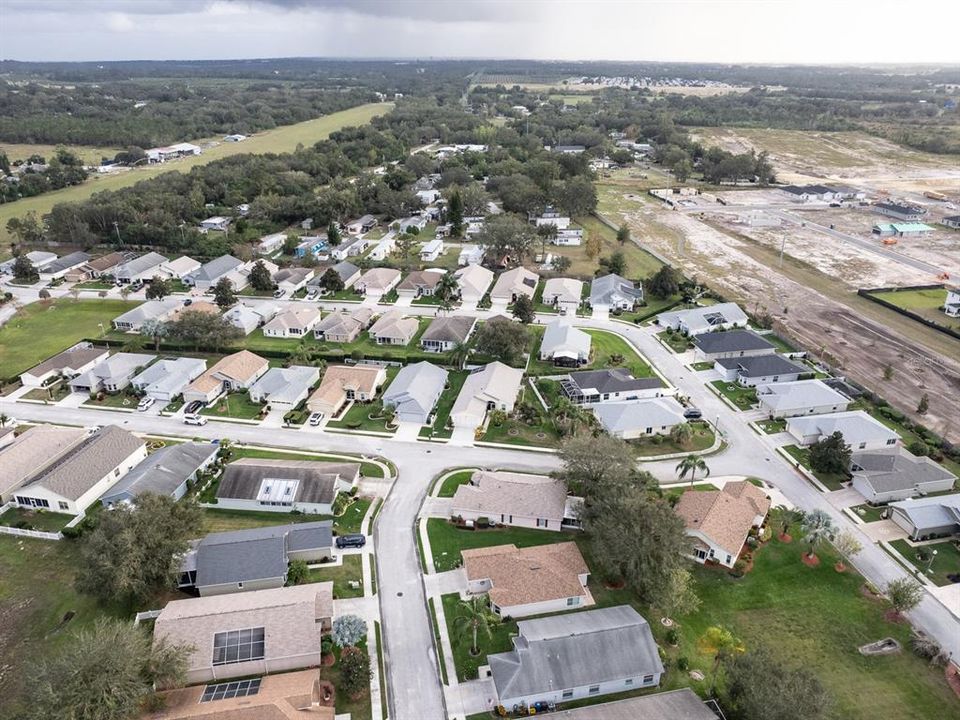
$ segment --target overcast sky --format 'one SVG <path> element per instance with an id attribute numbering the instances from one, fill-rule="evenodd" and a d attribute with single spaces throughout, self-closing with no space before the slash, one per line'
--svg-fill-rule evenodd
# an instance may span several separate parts
<path id="1" fill-rule="evenodd" d="M 0 58 L 23 60 L 211 59 L 302 56 L 438 58 L 445 57 L 647 60 L 784 63 L 960 63 L 960 0 L 670 0 L 303 0 L 0 0 Z"/>

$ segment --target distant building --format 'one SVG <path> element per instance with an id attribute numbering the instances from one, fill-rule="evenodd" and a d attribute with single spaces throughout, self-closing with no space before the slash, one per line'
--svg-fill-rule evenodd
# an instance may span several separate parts
<path id="1" fill-rule="evenodd" d="M 892 217 L 905 222 L 914 222 L 919 220 L 926 211 L 919 207 L 890 202 L 883 202 L 874 205 L 874 209 L 879 213 L 886 216 Z"/>

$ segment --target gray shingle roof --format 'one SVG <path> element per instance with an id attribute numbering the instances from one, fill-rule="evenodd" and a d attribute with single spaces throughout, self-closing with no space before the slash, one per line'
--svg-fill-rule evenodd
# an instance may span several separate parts
<path id="1" fill-rule="evenodd" d="M 717 716 L 707 706 L 690 688 L 675 690 L 567 710 L 561 710 L 550 715 L 550 720 L 717 720 Z"/>
<path id="2" fill-rule="evenodd" d="M 960 493 L 908 500 L 890 503 L 890 507 L 908 518 L 918 531 L 948 526 L 952 524 L 960 525 Z"/>
<path id="3" fill-rule="evenodd" d="M 879 450 L 853 453 L 851 457 L 851 471 L 856 476 L 861 476 L 877 493 L 883 493 L 914 488 L 924 484 L 956 478 L 953 474 L 942 466 L 927 457 L 917 457 L 900 447 L 893 447 Z"/>
<path id="4" fill-rule="evenodd" d="M 444 369 L 424 361 L 403 367 L 383 395 L 383 405 L 396 407 L 398 412 L 416 412 L 427 414 L 431 412 L 437 398 L 444 388 L 448 374 Z"/>
<path id="5" fill-rule="evenodd" d="M 421 337 L 421 340 L 430 340 L 452 342 L 456 343 L 465 341 L 469 337 L 477 318 L 464 316 L 445 316 L 435 318 Z"/>
<path id="6" fill-rule="evenodd" d="M 609 274 L 594 279 L 591 284 L 590 301 L 591 305 L 610 305 L 620 297 L 633 299 L 639 301 L 643 300 L 643 291 L 642 286 L 637 286 L 631 281 L 616 274 Z"/>
<path id="7" fill-rule="evenodd" d="M 774 351 L 775 346 L 756 333 L 748 330 L 731 330 L 727 331 L 706 333 L 695 336 L 693 342 L 700 350 L 707 354 L 727 352 L 765 350 Z"/>
<path id="8" fill-rule="evenodd" d="M 570 378 L 581 391 L 588 390 L 595 390 L 600 394 L 646 389 L 661 387 L 662 383 L 656 378 L 635 378 L 626 370 L 619 368 L 615 369 L 591 370 L 571 373 Z"/>
<path id="9" fill-rule="evenodd" d="M 46 274 L 52 274 L 68 270 L 84 263 L 90 260 L 91 256 L 87 253 L 78 251 L 59 258 L 41 268 L 40 272 Z"/>
<path id="10" fill-rule="evenodd" d="M 200 269 L 189 275 L 192 279 L 200 281 L 215 282 L 222 276 L 239 267 L 243 264 L 242 261 L 230 255 L 223 255 L 202 265 Z"/>
<path id="11" fill-rule="evenodd" d="M 610 433 L 621 433 L 654 428 L 669 427 L 684 422 L 683 408 L 673 397 L 660 398 L 622 402 L 605 403 L 592 408 L 604 429 Z"/>
<path id="12" fill-rule="evenodd" d="M 124 278 L 142 274 L 142 273 L 157 267 L 163 263 L 167 262 L 168 258 L 155 252 L 148 252 L 121 265 L 116 269 L 115 276 Z"/>
<path id="13" fill-rule="evenodd" d="M 746 377 L 764 377 L 773 375 L 802 374 L 813 371 L 808 368 L 793 362 L 777 354 L 720 359 L 716 362 L 726 369 L 739 369 L 740 374 Z"/>
<path id="14" fill-rule="evenodd" d="M 103 496 L 102 500 L 108 503 L 124 496 L 135 497 L 143 493 L 150 492 L 163 495 L 170 495 L 188 478 L 194 474 L 211 456 L 217 453 L 219 446 L 212 443 L 188 442 L 164 447 L 150 455 L 129 472 L 125 477 Z"/>
<path id="15" fill-rule="evenodd" d="M 264 479 L 279 480 L 286 479 L 299 480 L 293 502 L 320 504 L 332 503 L 336 495 L 336 482 L 338 478 L 350 483 L 359 473 L 359 463 L 339 463 L 245 458 L 227 465 L 217 491 L 217 498 L 256 500 Z"/>

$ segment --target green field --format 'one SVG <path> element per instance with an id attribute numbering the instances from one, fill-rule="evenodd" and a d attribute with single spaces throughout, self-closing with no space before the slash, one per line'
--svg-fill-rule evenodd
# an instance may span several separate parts
<path id="1" fill-rule="evenodd" d="M 893 290 L 870 293 L 870 296 L 883 300 L 904 310 L 912 312 L 934 323 L 960 331 L 960 318 L 950 318 L 941 310 L 946 300 L 946 288 L 932 288 L 920 290 Z"/>
<path id="2" fill-rule="evenodd" d="M 599 257 L 604 257 L 618 251 L 623 252 L 627 263 L 626 278 L 643 278 L 654 274 L 663 264 L 653 256 L 632 242 L 621 245 L 616 241 L 616 231 L 594 216 L 576 217 L 576 224 L 584 229 L 585 240 L 583 244 L 577 247 L 551 247 L 548 251 L 556 256 L 560 255 L 570 258 L 571 266 L 568 272 L 571 277 L 591 278 L 599 266 L 596 258 L 591 260 L 586 253 L 586 237 L 591 233 L 598 233 L 602 242 L 602 248 Z"/>
<path id="3" fill-rule="evenodd" d="M 952 583 L 946 576 L 960 574 L 960 550 L 952 540 L 928 544 L 919 548 L 909 545 L 905 539 L 893 540 L 890 544 L 919 571 L 938 586 L 944 586 Z M 922 550 L 931 553 L 926 558 L 917 556 Z M 936 555 L 931 554 L 935 551 Z"/>
<path id="4" fill-rule="evenodd" d="M 710 383 L 718 392 L 729 400 L 740 410 L 748 410 L 758 403 L 756 388 L 741 386 L 735 381 L 716 380 Z"/>
<path id="5" fill-rule="evenodd" d="M 200 413 L 207 416 L 240 419 L 259 419 L 264 408 L 263 404 L 253 402 L 246 392 L 228 393 L 216 401 L 212 406 L 202 409 Z"/>
<path id="6" fill-rule="evenodd" d="M 370 103 L 303 122 L 281 127 L 255 135 L 240 143 L 222 143 L 215 147 L 204 151 L 201 155 L 184 158 L 168 163 L 136 168 L 129 171 L 106 176 L 96 176 L 83 184 L 6 204 L 0 206 L 0 243 L 6 245 L 11 239 L 6 229 L 7 221 L 12 217 L 18 217 L 32 211 L 40 215 L 48 214 L 56 203 L 84 200 L 100 190 L 116 190 L 170 171 L 187 172 L 193 167 L 238 154 L 273 153 L 292 152 L 298 144 L 311 145 L 326 138 L 333 132 L 345 127 L 362 125 L 392 109 L 393 103 Z"/>
<path id="7" fill-rule="evenodd" d="M 309 568 L 307 577 L 309 582 L 323 582 L 332 581 L 334 585 L 333 595 L 335 599 L 362 597 L 364 592 L 362 578 L 362 567 L 363 555 L 359 554 L 343 555 L 342 564 L 337 566 Z M 349 586 L 351 581 L 359 582 L 359 587 L 354 588 Z"/>
<path id="8" fill-rule="evenodd" d="M 472 476 L 476 470 L 465 470 L 463 471 L 455 472 L 451 474 L 443 480 L 442 484 L 436 494 L 437 497 L 445 498 L 454 496 L 459 486 L 469 483 Z"/>
<path id="9" fill-rule="evenodd" d="M 636 377 L 655 377 L 655 374 L 648 363 L 620 336 L 603 330 L 585 329 L 586 333 L 591 336 L 591 362 L 584 369 L 599 369 L 611 367 L 624 367 Z M 546 375 L 565 374 L 569 370 L 555 366 L 549 361 L 542 361 L 533 356 L 527 368 L 528 375 Z M 542 334 L 537 343 L 537 355 L 542 339 Z M 614 363 L 611 358 L 618 359 Z"/>
<path id="10" fill-rule="evenodd" d="M 138 303 L 109 299 L 87 300 L 58 299 L 48 304 L 41 302 L 28 304 L 0 329 L 0 378 L 10 378 L 18 375 L 36 364 L 85 338 L 94 338 L 100 335 L 99 322 L 108 330 L 113 318 L 136 306 Z"/>
<path id="11" fill-rule="evenodd" d="M 452 435 L 452 429 L 447 429 L 446 425 L 453 405 L 468 375 L 467 371 L 451 371 L 448 375 L 448 386 L 442 394 L 435 408 L 434 424 L 430 427 L 423 427 L 418 436 L 427 438 L 431 437 L 448 438 Z"/>
<path id="12" fill-rule="evenodd" d="M 847 481 L 848 477 L 844 474 L 816 472 L 810 468 L 809 459 L 809 452 L 808 448 L 791 444 L 783 447 L 783 449 L 787 454 L 811 473 L 824 485 L 831 491 L 839 490 L 843 488 L 843 483 Z"/>
<path id="13" fill-rule="evenodd" d="M 58 147 L 64 147 L 79 157 L 86 165 L 99 165 L 103 157 L 113 158 L 122 149 L 111 147 L 71 145 L 27 144 L 0 142 L 0 153 L 5 153 L 11 162 L 25 159 L 36 154 L 42 156 L 49 162 Z"/>
<path id="14" fill-rule="evenodd" d="M 555 543 L 573 539 L 572 534 L 545 530 L 513 527 L 479 530 L 462 529 L 442 518 L 428 518 L 427 529 L 436 572 L 442 572 L 460 567 L 461 561 L 460 550 L 465 549 L 488 547 L 513 543 L 519 548 Z"/>

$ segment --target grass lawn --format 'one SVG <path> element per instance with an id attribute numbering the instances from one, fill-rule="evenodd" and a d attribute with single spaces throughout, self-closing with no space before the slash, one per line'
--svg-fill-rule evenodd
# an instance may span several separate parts
<path id="1" fill-rule="evenodd" d="M 309 568 L 307 577 L 309 582 L 319 582 L 334 581 L 334 599 L 363 597 L 362 568 L 363 554 L 353 554 L 342 556 L 342 565 L 326 567 L 322 566 Z M 353 589 L 349 584 L 350 580 L 359 582 L 359 587 Z"/>
<path id="2" fill-rule="evenodd" d="M 432 620 L 432 624 L 441 678 L 444 685 L 448 685 L 448 675 L 443 652 L 441 650 L 441 641 L 435 603 L 435 599 L 431 596 L 428 600 L 429 608 Z"/>
<path id="3" fill-rule="evenodd" d="M 875 522 L 883 519 L 882 514 L 886 508 L 885 506 L 875 506 L 865 503 L 850 508 L 853 512 L 865 522 Z"/>
<path id="4" fill-rule="evenodd" d="M 222 397 L 211 406 L 201 409 L 200 414 L 213 417 L 220 417 L 242 419 L 259 419 L 264 405 L 252 402 L 246 392 L 230 393 Z"/>
<path id="5" fill-rule="evenodd" d="M 717 380 L 712 382 L 711 385 L 736 406 L 739 410 L 749 410 L 758 402 L 755 388 L 741 386 L 734 381 Z"/>
<path id="6" fill-rule="evenodd" d="M 609 317 L 613 319 L 635 323 L 639 323 L 665 311 L 672 308 L 681 300 L 681 296 L 678 294 L 663 299 L 651 297 L 646 298 L 646 304 L 639 306 L 635 311 L 621 311 L 615 310 L 610 312 Z"/>
<path id="7" fill-rule="evenodd" d="M 664 496 L 668 498 L 673 497 L 679 497 L 688 490 L 699 491 L 714 491 L 720 489 L 709 483 L 703 484 L 696 484 L 691 487 L 689 484 L 670 488 L 664 490 Z"/>
<path id="8" fill-rule="evenodd" d="M 807 448 L 794 445 L 783 446 L 783 450 L 788 453 L 791 457 L 813 474 L 818 480 L 830 490 L 838 490 L 843 488 L 843 483 L 848 481 L 847 476 L 842 474 L 816 472 L 811 469 L 809 463 L 809 452 Z"/>
<path id="9" fill-rule="evenodd" d="M 71 515 L 41 510 L 30 510 L 18 507 L 14 507 L 4 512 L 0 517 L 0 525 L 13 527 L 18 526 L 28 529 L 50 532 L 58 532 L 75 517 Z M 21 522 L 25 524 L 19 526 Z"/>
<path id="10" fill-rule="evenodd" d="M 350 457 L 338 457 L 323 455 L 292 453 L 280 451 L 246 447 L 239 447 L 233 446 L 231 460 L 246 457 L 250 458 L 273 459 L 302 460 L 313 460 L 325 462 L 360 462 L 362 475 L 373 478 L 384 478 L 383 469 L 378 465 L 367 462 L 361 462 L 358 458 Z"/>
<path id="11" fill-rule="evenodd" d="M 548 408 L 553 406 L 560 398 L 564 396 L 559 382 L 555 380 L 543 379 L 536 380 L 536 387 L 539 393 L 547 404 Z"/>
<path id="12" fill-rule="evenodd" d="M 777 352 L 784 353 L 789 353 L 797 351 L 790 343 L 774 333 L 765 333 L 761 335 L 767 341 L 775 346 Z"/>
<path id="13" fill-rule="evenodd" d="M 475 470 L 465 470 L 450 474 L 447 478 L 444 479 L 435 496 L 444 498 L 453 497 L 458 487 L 469 482 Z"/>
<path id="14" fill-rule="evenodd" d="M 127 395 L 124 391 L 116 393 L 104 393 L 103 398 L 99 400 L 95 398 L 86 400 L 83 405 L 104 408 L 114 408 L 135 410 L 139 402 L 139 397 Z"/>
<path id="15" fill-rule="evenodd" d="M 441 597 L 442 604 L 453 653 L 457 678 L 460 682 L 478 678 L 478 667 L 486 664 L 486 655 L 512 650 L 511 636 L 517 634 L 517 624 L 514 619 L 490 625 L 491 637 L 478 633 L 479 654 L 475 656 L 470 654 L 472 635 L 469 631 L 459 631 L 456 625 L 456 619 L 462 612 L 459 595 L 455 592 Z"/>
<path id="16" fill-rule="evenodd" d="M 543 424 L 528 425 L 524 422 L 508 417 L 500 426 L 496 425 L 492 422 L 488 424 L 487 430 L 481 438 L 482 442 L 500 443 L 538 447 L 558 447 L 562 436 L 546 420 Z"/>
<path id="17" fill-rule="evenodd" d="M 765 434 L 774 434 L 786 431 L 786 427 L 787 423 L 785 419 L 776 419 L 772 420 L 767 420 L 756 423 Z"/>
<path id="18" fill-rule="evenodd" d="M 110 290 L 116 287 L 114 283 L 96 279 L 75 284 L 73 287 L 80 290 Z"/>
<path id="19" fill-rule="evenodd" d="M 354 402 L 346 413 L 342 415 L 340 419 L 328 421 L 328 427 L 344 429 L 351 429 L 384 433 L 394 433 L 396 428 L 388 428 L 383 413 L 383 405 L 379 399 L 368 403 Z"/>
<path id="20" fill-rule="evenodd" d="M 588 329 L 584 331 L 591 336 L 591 362 L 584 369 L 599 369 L 611 367 L 624 367 L 636 377 L 654 377 L 655 375 L 649 364 L 643 360 L 635 350 L 621 337 L 615 334 L 601 330 Z M 566 374 L 570 369 L 553 366 L 552 362 L 539 360 L 533 355 L 527 369 L 528 375 L 545 375 Z M 542 338 L 541 334 L 536 345 L 538 354 Z"/>
<path id="21" fill-rule="evenodd" d="M 134 307 L 139 303 L 108 299 L 85 300 L 59 299 L 48 303 L 38 302 L 27 305 L 15 314 L 0 330 L 0 377 L 9 378 L 18 375 L 33 366 L 85 338 L 96 338 L 101 334 L 99 322 L 108 330 L 113 318 Z M 11 207 L 20 202 L 4 206 Z"/>
<path id="22" fill-rule="evenodd" d="M 362 520 L 371 502 L 370 498 L 358 498 L 346 509 L 342 516 L 336 518 L 330 515 L 323 515 L 261 511 L 250 511 L 214 508 L 204 508 L 204 532 L 208 533 L 272 526 L 293 523 L 312 522 L 326 520 L 334 520 L 334 530 L 339 534 L 359 533 Z"/>
<path id="23" fill-rule="evenodd" d="M 911 290 L 897 290 L 869 293 L 874 297 L 885 301 L 897 307 L 914 313 L 941 326 L 950 327 L 956 330 L 960 330 L 960 319 L 948 317 L 941 309 L 945 303 L 947 293 L 945 288 L 937 289 Z"/>
<path id="24" fill-rule="evenodd" d="M 648 457 L 686 452 L 696 452 L 705 450 L 713 446 L 716 438 L 712 426 L 705 422 L 690 422 L 692 433 L 691 440 L 685 445 L 680 445 L 671 440 L 669 436 L 661 436 L 657 435 L 635 440 L 628 441 L 638 457 Z"/>
<path id="25" fill-rule="evenodd" d="M 442 572 L 459 567 L 461 563 L 460 550 L 514 543 L 518 547 L 527 547 L 568 541 L 574 538 L 571 533 L 513 527 L 479 530 L 462 529 L 442 518 L 428 518 L 427 529 L 436 572 Z"/>
<path id="26" fill-rule="evenodd" d="M 448 373 L 447 386 L 436 405 L 433 426 L 423 427 L 418 436 L 428 438 L 432 437 L 449 438 L 452 434 L 452 428 L 447 428 L 447 422 L 454 403 L 469 373 L 465 371 L 452 371 Z"/>
<path id="27" fill-rule="evenodd" d="M 693 344 L 689 337 L 675 331 L 665 330 L 657 333 L 657 337 L 675 353 L 679 354 L 693 348 Z"/>
<path id="28" fill-rule="evenodd" d="M 702 361 L 691 364 L 691 368 L 696 371 L 703 371 L 713 369 L 715 365 L 715 363 L 711 361 Z"/>
<path id="29" fill-rule="evenodd" d="M 332 683 L 336 689 L 335 702 L 335 713 L 348 716 L 353 720 L 369 720 L 372 716 L 372 699 L 368 684 L 360 693 L 357 698 L 350 697 L 347 693 L 340 690 L 340 667 L 339 660 L 341 649 L 334 645 L 334 653 L 338 661 L 332 666 L 321 666 L 318 671 L 320 679 Z M 357 646 L 366 654 L 367 649 L 365 637 Z M 376 672 L 376 668 L 371 667 L 371 672 Z"/>
<path id="30" fill-rule="evenodd" d="M 895 549 L 929 579 L 939 586 L 952 584 L 946 575 L 951 574 L 956 575 L 960 574 L 960 551 L 954 541 L 947 540 L 918 547 L 910 546 L 906 540 L 901 539 L 890 542 L 891 546 Z M 929 554 L 925 557 L 918 556 L 918 553 L 931 553 L 937 551 L 931 563 Z"/>
<path id="31" fill-rule="evenodd" d="M 65 382 L 60 381 L 43 388 L 36 388 L 29 391 L 23 396 L 24 399 L 51 402 L 57 402 L 67 397 L 70 393 L 69 385 Z"/>

